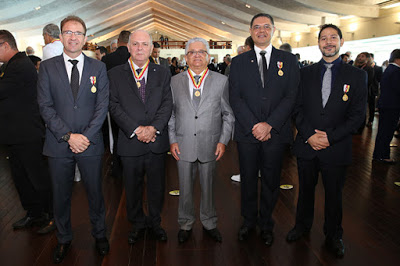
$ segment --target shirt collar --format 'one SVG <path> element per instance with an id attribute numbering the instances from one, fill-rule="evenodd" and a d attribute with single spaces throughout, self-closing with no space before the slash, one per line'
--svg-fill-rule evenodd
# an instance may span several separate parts
<path id="1" fill-rule="evenodd" d="M 271 55 L 272 49 L 272 45 L 271 43 L 267 46 L 268 47 L 263 50 L 266 51 L 267 55 Z M 255 45 L 254 46 L 254 50 L 257 55 L 259 55 L 259 54 L 263 49 L 260 48 Z"/>
<path id="2" fill-rule="evenodd" d="M 394 62 L 388 64 L 391 64 L 400 68 L 400 65 L 399 65 Z"/>
<path id="3" fill-rule="evenodd" d="M 72 58 L 69 56 L 64 52 L 63 53 L 63 57 L 65 62 L 68 62 L 68 60 L 78 60 L 78 61 L 83 63 L 84 59 L 84 56 L 82 52 L 78 57 L 74 58 Z"/>
<path id="4" fill-rule="evenodd" d="M 334 66 L 335 68 L 339 66 L 340 65 L 342 61 L 340 55 L 337 59 L 330 63 L 326 62 L 322 57 L 321 62 L 322 65 L 327 64 L 333 64 L 333 68 Z"/>

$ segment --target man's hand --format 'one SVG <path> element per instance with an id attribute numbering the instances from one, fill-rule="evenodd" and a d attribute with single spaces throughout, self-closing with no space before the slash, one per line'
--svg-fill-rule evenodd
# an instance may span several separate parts
<path id="1" fill-rule="evenodd" d="M 171 144 L 170 145 L 170 151 L 173 157 L 178 161 L 179 159 L 180 150 L 179 149 L 178 143 L 173 143 Z"/>
<path id="2" fill-rule="evenodd" d="M 313 149 L 318 151 L 326 148 L 330 146 L 330 144 L 328 140 L 326 132 L 318 130 L 315 130 L 316 133 L 310 137 L 307 141 Z"/>
<path id="3" fill-rule="evenodd" d="M 90 142 L 87 137 L 81 134 L 77 134 L 71 133 L 70 138 L 68 141 L 68 143 L 72 152 L 76 153 L 76 154 L 84 152 L 89 146 L 90 144 Z"/>
<path id="4" fill-rule="evenodd" d="M 225 150 L 226 146 L 224 144 L 220 143 L 218 143 L 217 146 L 216 150 L 215 155 L 217 155 L 216 161 L 217 161 L 222 157 L 225 152 Z"/>
<path id="5" fill-rule="evenodd" d="M 156 129 L 152 126 L 140 126 L 136 129 L 135 133 L 139 141 L 146 143 L 153 142 L 155 141 L 156 137 Z"/>
<path id="6" fill-rule="evenodd" d="M 252 131 L 253 136 L 258 140 L 261 141 L 265 141 L 270 139 L 271 137 L 270 133 L 272 128 L 268 123 L 264 122 L 260 122 L 253 126 Z M 268 136 L 269 134 L 269 138 Z"/>

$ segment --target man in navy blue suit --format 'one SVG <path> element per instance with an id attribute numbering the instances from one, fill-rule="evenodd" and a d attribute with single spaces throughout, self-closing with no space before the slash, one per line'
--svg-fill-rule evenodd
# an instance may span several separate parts
<path id="1" fill-rule="evenodd" d="M 107 113 L 109 100 L 109 84 L 105 64 L 97 60 L 92 59 L 82 54 L 82 48 L 86 41 L 86 25 L 79 17 L 69 16 L 62 21 L 60 38 L 64 46 L 63 54 L 45 61 L 40 68 L 38 84 L 38 100 L 41 114 L 46 124 L 46 135 L 43 153 L 49 157 L 49 164 L 53 187 L 54 201 L 54 215 L 58 231 L 57 235 L 58 243 L 53 258 L 55 263 L 60 263 L 64 258 L 70 247 L 72 236 L 70 216 L 72 185 L 75 171 L 75 165 L 77 162 L 88 195 L 90 220 L 92 224 L 92 235 L 96 240 L 96 248 L 101 255 L 107 254 L 110 247 L 106 238 L 105 209 L 102 191 L 102 157 L 104 150 L 101 128 Z"/>
<path id="2" fill-rule="evenodd" d="M 325 190 L 325 218 L 324 231 L 326 238 L 325 245 L 337 256 L 341 258 L 344 254 L 344 245 L 342 239 L 342 193 L 347 165 L 351 164 L 352 133 L 356 132 L 364 120 L 367 98 L 367 73 L 343 62 L 339 55 L 339 51 L 344 42 L 341 31 L 336 25 L 326 24 L 321 27 L 318 38 L 318 43 L 322 56 L 320 62 L 301 69 L 301 76 L 298 97 L 294 113 L 295 121 L 298 132 L 293 147 L 294 153 L 297 157 L 299 180 L 299 193 L 295 226 L 287 235 L 287 242 L 297 241 L 310 231 L 313 222 L 314 210 L 315 189 L 320 171 Z"/>
<path id="3" fill-rule="evenodd" d="M 375 161 L 390 164 L 396 163 L 396 160 L 390 158 L 390 144 L 400 116 L 400 49 L 396 49 L 392 51 L 389 62 L 389 65 L 383 74 L 381 81 L 381 94 L 378 102 L 379 114 L 379 122 L 373 157 Z"/>
<path id="4" fill-rule="evenodd" d="M 298 88 L 299 76 L 299 70 L 296 58 L 293 54 L 275 49 L 270 42 L 275 30 L 273 18 L 267 14 L 256 14 L 250 24 L 250 33 L 254 43 L 254 50 L 246 52 L 233 58 L 230 70 L 229 82 L 230 88 L 230 102 L 236 118 L 234 139 L 237 143 L 239 157 L 241 181 L 241 213 L 245 221 L 239 231 L 238 237 L 240 241 L 244 240 L 248 237 L 251 230 L 258 224 L 261 230 L 261 238 L 266 245 L 270 246 L 273 241 L 273 223 L 272 215 L 279 193 L 279 189 L 282 159 L 286 147 L 292 142 L 293 134 L 291 129 L 290 118 L 295 102 Z M 260 207 L 258 210 L 258 174 L 261 170 L 261 184 Z"/>

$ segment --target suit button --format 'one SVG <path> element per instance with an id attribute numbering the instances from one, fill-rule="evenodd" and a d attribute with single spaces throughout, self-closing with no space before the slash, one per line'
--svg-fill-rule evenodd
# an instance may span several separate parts
<path id="1" fill-rule="evenodd" d="M 72 108 L 76 109 L 79 107 L 75 106 Z"/>
<path id="2" fill-rule="evenodd" d="M 196 136 L 196 133 L 193 135 Z"/>
<path id="3" fill-rule="evenodd" d="M 198 116 L 195 116 L 195 119 L 198 119 Z"/>

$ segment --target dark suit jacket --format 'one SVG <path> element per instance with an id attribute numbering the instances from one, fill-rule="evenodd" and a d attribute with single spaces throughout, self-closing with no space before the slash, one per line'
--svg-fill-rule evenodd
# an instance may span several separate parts
<path id="1" fill-rule="evenodd" d="M 230 69 L 229 83 L 230 87 L 230 103 L 234 112 L 236 120 L 235 124 L 234 139 L 239 142 L 256 143 L 260 142 L 252 135 L 252 129 L 254 125 L 260 122 L 266 122 L 274 128 L 271 131 L 272 137 L 270 141 L 277 141 L 283 143 L 289 143 L 293 141 L 293 135 L 290 123 L 290 119 L 295 102 L 298 89 L 299 77 L 299 69 L 296 58 L 293 54 L 273 48 L 270 60 L 266 85 L 266 89 L 263 88 L 256 55 L 254 50 L 249 51 L 233 58 Z M 283 62 L 283 76 L 279 76 L 277 62 Z"/>
<path id="2" fill-rule="evenodd" d="M 108 71 L 116 66 L 121 65 L 126 63 L 130 56 L 128 49 L 126 46 L 119 46 L 116 51 L 107 55 L 103 56 L 102 60 L 106 65 Z"/>
<path id="3" fill-rule="evenodd" d="M 19 52 L 10 59 L 6 65 L 3 65 L 3 73 L 0 79 L 0 123 L 1 127 L 0 134 L 0 144 L 16 144 L 36 141 L 40 141 L 44 136 L 44 126 L 41 119 L 37 102 L 37 93 L 36 89 L 37 79 L 37 72 L 33 64 L 24 52 Z"/>
<path id="4" fill-rule="evenodd" d="M 38 85 L 38 100 L 41 114 L 47 126 L 45 143 L 43 153 L 48 156 L 53 157 L 69 157 L 74 155 L 70 149 L 68 143 L 60 138 L 68 132 L 84 134 L 91 143 L 87 150 L 77 156 L 90 156 L 101 155 L 104 150 L 101 128 L 106 116 L 108 110 L 109 96 L 109 84 L 105 64 L 97 60 L 84 56 L 84 66 L 77 98 L 75 102 L 73 97 L 64 62 L 63 55 L 43 61 L 40 67 Z M 97 91 L 93 92 L 90 77 L 96 77 L 95 90 Z"/>
<path id="5" fill-rule="evenodd" d="M 110 112 L 113 118 L 119 126 L 118 151 L 118 155 L 123 156 L 138 156 L 143 155 L 149 152 L 160 153 L 168 151 L 169 145 L 167 125 L 172 111 L 172 96 L 170 86 L 170 70 L 152 63 L 149 64 L 147 80 L 146 81 L 146 88 L 145 105 L 141 100 L 138 89 L 131 69 L 127 61 L 126 64 L 116 67 L 109 71 L 110 87 Z M 140 125 L 145 126 L 152 125 L 161 133 L 156 138 L 156 142 L 147 144 L 138 140 L 136 136 L 130 138 L 135 129 Z"/>
<path id="6" fill-rule="evenodd" d="M 159 65 L 164 67 L 168 69 L 169 69 L 168 62 L 168 60 L 164 58 L 160 57 L 159 58 L 160 63 Z M 150 56 L 149 58 L 150 62 L 155 64 L 155 63 L 152 57 Z"/>
<path id="7" fill-rule="evenodd" d="M 301 69 L 301 75 L 300 88 L 294 114 L 298 131 L 295 142 L 293 146 L 293 151 L 297 157 L 307 159 L 318 157 L 322 162 L 337 165 L 343 165 L 350 164 L 351 160 L 352 134 L 356 132 L 364 120 L 365 116 L 367 97 L 367 76 L 366 72 L 342 62 L 336 74 L 331 90 L 332 91 L 324 109 L 322 105 L 322 95 L 321 66 L 322 62 L 320 62 Z M 315 133 L 315 129 L 326 131 L 330 145 L 328 148 L 320 151 L 314 151 L 306 141 Z M 350 85 L 348 93 L 348 101 L 343 101 L 344 85 Z"/>
<path id="8" fill-rule="evenodd" d="M 381 94 L 378 103 L 378 108 L 383 109 L 400 109 L 400 68 L 390 63 L 385 71 L 382 76 L 381 83 Z"/>

